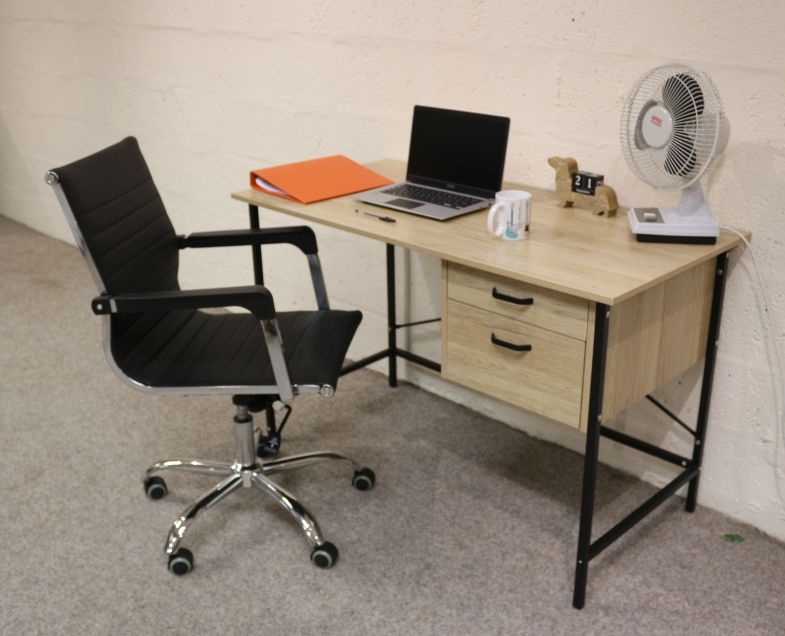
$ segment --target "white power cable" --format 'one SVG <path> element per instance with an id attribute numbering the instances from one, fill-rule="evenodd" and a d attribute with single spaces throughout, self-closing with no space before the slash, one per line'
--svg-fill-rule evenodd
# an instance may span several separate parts
<path id="1" fill-rule="evenodd" d="M 775 373 L 773 392 L 774 396 L 775 416 L 774 447 L 774 478 L 777 491 L 781 504 L 785 510 L 785 498 L 779 478 L 780 466 L 779 458 L 780 444 L 785 448 L 785 423 L 783 419 L 782 397 L 781 392 L 785 387 L 783 368 L 772 317 L 769 308 L 769 302 L 762 274 L 753 250 L 747 238 L 740 232 L 733 227 L 722 226 L 722 228 L 738 236 L 744 243 L 748 249 L 756 272 L 760 294 L 763 304 L 763 314 L 765 326 L 768 330 L 773 349 Z"/>

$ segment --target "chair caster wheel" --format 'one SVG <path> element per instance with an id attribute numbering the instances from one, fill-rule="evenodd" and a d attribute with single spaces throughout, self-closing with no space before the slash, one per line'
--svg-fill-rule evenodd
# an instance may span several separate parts
<path id="1" fill-rule="evenodd" d="M 145 479 L 144 484 L 145 493 L 148 498 L 154 500 L 160 499 L 167 495 L 168 490 L 164 479 L 158 476 L 152 476 Z"/>
<path id="2" fill-rule="evenodd" d="M 375 481 L 375 474 L 370 468 L 362 468 L 354 473 L 352 484 L 355 489 L 362 491 L 367 491 L 373 488 Z"/>
<path id="3" fill-rule="evenodd" d="M 168 565 L 168 570 L 172 573 L 178 576 L 182 576 L 190 572 L 193 568 L 194 557 L 191 551 L 185 548 L 180 548 L 169 556 Z"/>
<path id="4" fill-rule="evenodd" d="M 331 542 L 326 542 L 321 545 L 314 548 L 311 554 L 311 560 L 318 568 L 327 569 L 334 565 L 338 558 L 338 550 Z"/>

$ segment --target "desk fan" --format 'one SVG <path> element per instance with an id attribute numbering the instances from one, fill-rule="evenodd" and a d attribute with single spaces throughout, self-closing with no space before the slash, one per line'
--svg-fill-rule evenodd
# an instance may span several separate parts
<path id="1" fill-rule="evenodd" d="M 657 189 L 683 189 L 677 208 L 636 207 L 627 211 L 630 227 L 638 241 L 676 243 L 715 243 L 719 232 L 719 225 L 707 206 L 699 180 L 716 157 L 726 148 L 731 126 L 722 111 L 722 105 L 718 91 L 708 75 L 687 65 L 670 64 L 652 68 L 640 78 L 626 98 L 621 125 L 621 145 L 626 161 L 637 177 Z"/>

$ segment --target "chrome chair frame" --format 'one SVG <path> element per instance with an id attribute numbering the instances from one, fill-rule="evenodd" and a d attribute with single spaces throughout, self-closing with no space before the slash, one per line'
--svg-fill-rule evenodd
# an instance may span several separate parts
<path id="1" fill-rule="evenodd" d="M 332 560 L 329 548 L 325 550 L 324 546 L 328 545 L 315 519 L 295 497 L 267 476 L 331 460 L 342 461 L 350 466 L 355 474 L 354 486 L 363 491 L 370 486 L 367 481 L 357 481 L 365 469 L 345 455 L 332 451 L 318 451 L 293 455 L 285 458 L 264 460 L 256 456 L 257 444 L 252 415 L 246 406 L 238 405 L 234 421 L 235 459 L 232 463 L 189 459 L 173 459 L 156 462 L 147 469 L 143 478 L 145 484 L 149 484 L 149 478 L 163 471 L 177 471 L 225 477 L 222 481 L 187 506 L 173 522 L 163 549 L 167 555 L 176 559 L 180 545 L 191 523 L 201 511 L 211 507 L 240 487 L 254 487 L 270 497 L 288 513 L 302 530 L 306 540 L 313 550 L 312 559 L 321 567 L 329 567 L 333 562 L 323 563 L 323 559 Z"/>

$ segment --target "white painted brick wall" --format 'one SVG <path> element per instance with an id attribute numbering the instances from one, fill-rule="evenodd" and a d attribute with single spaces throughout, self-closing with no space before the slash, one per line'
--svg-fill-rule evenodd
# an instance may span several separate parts
<path id="1" fill-rule="evenodd" d="M 512 127 L 506 177 L 548 187 L 554 176 L 545 159 L 553 154 L 574 155 L 584 168 L 604 173 L 624 204 L 675 202 L 676 193 L 657 193 L 635 179 L 622 158 L 617 137 L 621 107 L 629 86 L 647 69 L 664 62 L 685 61 L 708 71 L 721 91 L 732 128 L 730 147 L 704 182 L 712 208 L 725 224 L 748 228 L 766 280 L 777 337 L 783 350 L 783 284 L 785 219 L 785 46 L 781 32 L 785 8 L 775 1 L 742 4 L 713 0 L 701 3 L 573 2 L 562 0 L 521 0 L 269 2 L 144 1 L 117 3 L 84 0 L 65 3 L 7 0 L 0 4 L 0 212 L 48 234 L 70 240 L 60 212 L 42 177 L 45 170 L 96 150 L 129 134 L 137 135 L 179 232 L 246 226 L 248 212 L 227 195 L 245 186 L 248 169 L 340 152 L 363 162 L 387 156 L 405 158 L 412 104 L 420 103 L 510 115 Z M 776 425 L 771 376 L 769 335 L 763 323 L 750 254 L 735 254 L 728 288 L 700 501 L 785 540 L 785 515 L 774 484 L 777 478 L 785 491 L 785 450 L 780 446 L 780 472 L 775 476 Z M 366 317 L 350 354 L 357 357 L 373 352 L 386 338 L 383 280 L 384 250 L 380 244 L 317 227 L 333 305 L 362 308 Z M 412 381 L 529 432 L 581 451 L 582 435 L 443 382 L 428 373 L 411 372 Z M 399 275 L 411 281 L 398 301 L 409 319 L 427 318 L 438 313 L 438 264 L 433 258 L 399 255 Z M 249 255 L 239 250 L 184 255 L 183 285 L 250 282 Z M 280 247 L 267 260 L 267 280 L 281 305 L 309 306 L 311 293 L 298 255 Z M 688 438 L 643 404 L 618 417 L 615 426 L 686 453 Z M 605 444 L 603 460 L 660 484 L 671 474 L 656 462 L 641 462 L 634 452 Z M 693 369 L 659 396 L 688 419 L 694 417 L 699 373 Z M 425 355 L 438 355 L 438 329 L 425 326 L 411 335 L 414 348 Z M 288 224 L 291 220 L 271 213 L 263 215 L 266 224 Z"/>

